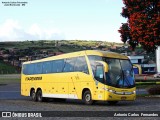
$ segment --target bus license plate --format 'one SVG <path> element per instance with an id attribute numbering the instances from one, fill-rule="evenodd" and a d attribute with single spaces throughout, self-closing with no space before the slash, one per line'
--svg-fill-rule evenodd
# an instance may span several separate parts
<path id="1" fill-rule="evenodd" d="M 126 100 L 126 97 L 124 95 L 122 98 L 121 96 L 121 100 Z"/>

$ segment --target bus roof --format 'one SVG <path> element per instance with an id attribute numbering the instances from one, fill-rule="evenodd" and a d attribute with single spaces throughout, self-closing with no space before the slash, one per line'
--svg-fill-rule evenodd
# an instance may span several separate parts
<path id="1" fill-rule="evenodd" d="M 84 50 L 86 51 L 81 51 L 68 53 L 55 56 L 53 56 L 37 60 L 29 61 L 23 63 L 23 64 L 32 63 L 44 61 L 54 60 L 59 59 L 67 58 L 79 56 L 90 55 L 94 55 L 107 57 L 112 58 L 127 59 L 128 59 L 128 57 L 117 53 L 108 51 L 94 50 Z"/>
<path id="2" fill-rule="evenodd" d="M 107 57 L 112 58 L 126 59 L 128 59 L 128 57 L 118 53 L 108 51 L 94 50 L 87 50 L 86 53 L 88 55 L 95 55 Z"/>

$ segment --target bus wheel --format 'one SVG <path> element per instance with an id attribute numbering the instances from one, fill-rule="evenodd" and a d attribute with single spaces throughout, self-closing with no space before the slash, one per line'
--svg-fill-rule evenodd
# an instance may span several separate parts
<path id="1" fill-rule="evenodd" d="M 35 90 L 32 90 L 31 93 L 31 97 L 33 101 L 37 101 Z"/>
<path id="2" fill-rule="evenodd" d="M 118 103 L 118 101 L 107 101 L 109 105 L 114 105 Z"/>
<path id="3" fill-rule="evenodd" d="M 43 101 L 42 92 L 43 91 L 39 90 L 37 92 L 37 100 L 38 102 L 42 102 Z"/>
<path id="4" fill-rule="evenodd" d="M 89 90 L 88 90 L 84 92 L 83 96 L 83 100 L 86 105 L 91 105 L 93 102 L 91 94 Z"/>

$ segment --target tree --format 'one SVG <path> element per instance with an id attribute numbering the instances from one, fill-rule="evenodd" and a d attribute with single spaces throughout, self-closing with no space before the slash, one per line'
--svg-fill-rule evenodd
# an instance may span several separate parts
<path id="1" fill-rule="evenodd" d="M 121 15 L 126 18 L 128 19 L 127 23 L 123 23 L 119 30 L 118 30 L 121 35 L 121 39 L 124 43 L 127 42 L 129 43 L 133 50 L 134 50 L 137 45 L 139 44 L 148 52 L 153 52 L 160 44 L 160 0 L 123 0 L 125 7 L 122 8 L 122 12 Z"/>

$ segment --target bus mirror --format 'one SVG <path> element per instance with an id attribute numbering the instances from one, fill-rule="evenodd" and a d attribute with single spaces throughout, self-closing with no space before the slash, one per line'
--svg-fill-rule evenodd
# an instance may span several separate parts
<path id="1" fill-rule="evenodd" d="M 108 64 L 106 62 L 100 61 L 95 61 L 98 63 L 102 64 L 104 67 L 104 72 L 108 72 Z"/>
<path id="2" fill-rule="evenodd" d="M 108 64 L 104 62 L 103 61 L 104 71 L 105 73 L 108 72 Z"/>

